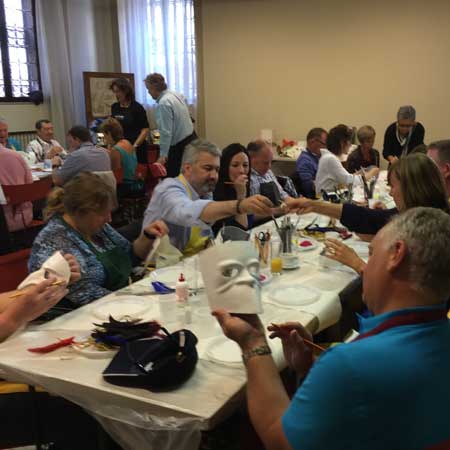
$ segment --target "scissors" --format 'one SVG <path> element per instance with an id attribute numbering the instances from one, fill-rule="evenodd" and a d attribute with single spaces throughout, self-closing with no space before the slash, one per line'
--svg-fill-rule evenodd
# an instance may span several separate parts
<path id="1" fill-rule="evenodd" d="M 270 240 L 270 233 L 268 231 L 264 232 L 262 231 L 257 234 L 257 238 L 261 243 L 265 243 L 265 242 Z"/>

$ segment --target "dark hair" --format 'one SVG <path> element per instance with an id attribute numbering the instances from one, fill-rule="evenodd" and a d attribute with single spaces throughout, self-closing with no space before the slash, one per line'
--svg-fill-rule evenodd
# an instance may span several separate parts
<path id="1" fill-rule="evenodd" d="M 158 73 L 151 73 L 145 78 L 144 82 L 147 84 L 153 85 L 160 92 L 161 92 L 167 89 L 167 85 L 163 75 L 162 75 Z"/>
<path id="2" fill-rule="evenodd" d="M 108 118 L 102 123 L 100 128 L 101 132 L 110 134 L 114 142 L 116 143 L 122 139 L 123 139 L 124 135 L 123 129 L 120 123 L 120 122 L 113 118 Z"/>
<path id="3" fill-rule="evenodd" d="M 450 212 L 446 186 L 442 175 L 439 169 L 432 159 L 421 153 L 414 153 L 401 158 L 390 166 L 388 172 L 388 180 L 390 184 L 393 173 L 399 181 L 405 210 L 416 207 L 431 207 L 441 209 L 448 213 Z"/>
<path id="4" fill-rule="evenodd" d="M 436 141 L 430 144 L 429 143 L 428 149 L 434 149 L 438 150 L 438 159 L 440 164 L 445 164 L 450 163 L 450 140 L 439 140 L 441 141 Z"/>
<path id="5" fill-rule="evenodd" d="M 340 124 L 330 130 L 327 139 L 326 143 L 327 145 L 327 149 L 331 152 L 336 155 L 340 155 L 342 152 L 342 144 L 347 141 L 351 142 L 353 134 L 353 132 L 347 125 Z"/>
<path id="6" fill-rule="evenodd" d="M 39 119 L 35 124 L 35 129 L 40 130 L 44 124 L 51 123 L 51 121 L 47 119 Z"/>
<path id="7" fill-rule="evenodd" d="M 94 211 L 102 211 L 114 204 L 114 193 L 111 187 L 98 175 L 89 172 L 85 172 L 76 176 L 70 180 L 62 187 L 54 188 L 47 197 L 47 206 L 44 212 L 45 219 L 47 220 L 55 214 L 62 214 L 66 213 L 70 215 L 83 214 Z"/>
<path id="8" fill-rule="evenodd" d="M 122 91 L 125 95 L 125 98 L 129 101 L 134 101 L 135 97 L 133 88 L 130 82 L 127 78 L 121 77 L 122 78 L 117 78 L 112 81 L 110 85 L 110 89 L 113 90 L 113 87 L 115 87 Z"/>
<path id="9" fill-rule="evenodd" d="M 74 138 L 78 139 L 82 142 L 92 142 L 91 134 L 90 133 L 89 129 L 85 127 L 80 125 L 76 125 L 69 129 L 68 134 Z"/>
<path id="10" fill-rule="evenodd" d="M 233 186 L 225 183 L 230 181 L 229 170 L 233 157 L 239 153 L 243 153 L 247 156 L 249 163 L 249 179 L 250 181 L 250 172 L 251 168 L 249 155 L 245 147 L 239 143 L 232 143 L 222 150 L 222 154 L 220 162 L 219 177 L 214 193 L 214 199 L 219 201 L 236 199 L 236 192 Z M 247 183 L 247 191 L 246 195 L 248 196 L 249 192 L 249 181 Z"/>
<path id="11" fill-rule="evenodd" d="M 312 128 L 308 133 L 306 137 L 307 142 L 308 141 L 313 139 L 317 139 L 320 140 L 323 133 L 327 134 L 327 132 L 325 129 L 318 127 L 314 128 Z"/>

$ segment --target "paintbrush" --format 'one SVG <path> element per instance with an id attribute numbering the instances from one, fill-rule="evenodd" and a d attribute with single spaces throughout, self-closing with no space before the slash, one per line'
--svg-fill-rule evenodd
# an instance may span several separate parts
<path id="1" fill-rule="evenodd" d="M 16 298 L 26 294 L 26 292 L 24 291 L 20 291 L 8 297 L 11 298 Z M 65 282 L 64 280 L 61 280 L 53 282 L 50 286 L 54 286 L 64 284 Z"/>

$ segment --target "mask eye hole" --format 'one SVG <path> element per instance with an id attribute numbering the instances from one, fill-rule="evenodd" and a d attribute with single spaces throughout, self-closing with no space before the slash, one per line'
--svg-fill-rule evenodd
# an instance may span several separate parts
<path id="1" fill-rule="evenodd" d="M 250 275 L 257 276 L 259 272 L 259 263 L 257 262 L 253 262 L 247 266 L 247 269 L 250 274 Z"/>
<path id="2" fill-rule="evenodd" d="M 238 276 L 241 270 L 241 268 L 237 266 L 228 266 L 223 268 L 222 269 L 222 276 L 226 278 L 234 278 Z"/>

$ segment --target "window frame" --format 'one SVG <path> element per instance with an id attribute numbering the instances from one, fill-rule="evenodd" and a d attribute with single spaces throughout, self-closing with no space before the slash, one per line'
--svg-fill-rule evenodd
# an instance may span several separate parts
<path id="1" fill-rule="evenodd" d="M 2 65 L 4 84 L 5 96 L 0 98 L 0 103 L 32 103 L 32 100 L 28 96 L 24 97 L 14 97 L 12 94 L 11 70 L 10 65 L 6 23 L 5 5 L 4 0 L 0 0 L 0 46 Z M 42 82 L 41 78 L 39 54 L 37 42 L 36 11 L 35 4 L 35 0 L 31 0 L 34 31 L 34 37 L 36 52 L 36 60 L 38 79 L 39 89 L 42 90 Z"/>

